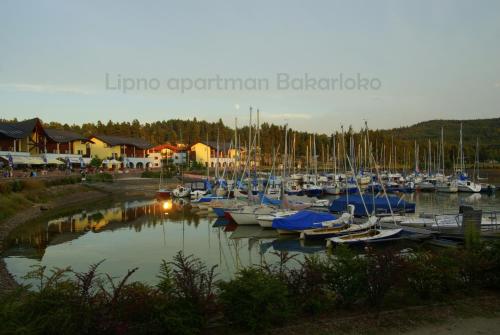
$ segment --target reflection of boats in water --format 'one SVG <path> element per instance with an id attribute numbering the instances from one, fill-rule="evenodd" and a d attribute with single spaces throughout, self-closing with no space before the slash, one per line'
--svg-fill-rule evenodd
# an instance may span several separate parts
<path id="1" fill-rule="evenodd" d="M 228 219 L 222 217 L 218 217 L 213 224 L 212 227 L 216 228 L 219 227 L 224 227 L 231 223 L 230 222 Z"/>
<path id="2" fill-rule="evenodd" d="M 325 250 L 324 242 L 320 244 L 316 243 L 308 243 L 304 240 L 295 239 L 287 238 L 277 238 L 271 241 L 260 243 L 260 252 L 263 254 L 269 251 L 270 247 L 275 251 L 297 252 L 302 253 L 314 253 L 319 252 Z"/>
<path id="3" fill-rule="evenodd" d="M 481 193 L 474 193 L 470 195 L 461 199 L 464 203 L 472 203 L 476 202 L 480 200 L 482 196 Z"/>
<path id="4" fill-rule="evenodd" d="M 274 238 L 279 234 L 274 230 L 265 229 L 257 225 L 237 225 L 235 229 L 230 236 L 230 239 L 253 238 Z"/>

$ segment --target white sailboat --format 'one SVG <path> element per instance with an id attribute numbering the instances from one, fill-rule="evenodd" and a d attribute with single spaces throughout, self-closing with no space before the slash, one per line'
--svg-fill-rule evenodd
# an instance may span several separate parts
<path id="1" fill-rule="evenodd" d="M 441 170 L 442 178 L 436 182 L 436 191 L 442 193 L 454 193 L 458 192 L 458 186 L 457 181 L 453 179 L 449 181 L 446 177 L 445 172 L 444 145 L 444 131 L 442 126 L 441 131 L 441 138 L 440 153 L 441 165 L 442 163 Z"/>
<path id="2" fill-rule="evenodd" d="M 458 191 L 461 192 L 473 193 L 477 193 L 481 191 L 481 185 L 474 182 L 470 180 L 465 172 L 464 155 L 463 150 L 462 127 L 462 123 L 460 126 L 460 177 L 457 181 L 458 187 Z"/>
<path id="3" fill-rule="evenodd" d="M 163 182 L 163 160 L 162 158 L 160 165 L 160 178 L 158 187 L 158 191 L 156 192 L 156 196 L 159 198 L 169 198 L 171 195 L 171 191 L 167 189 Z"/>

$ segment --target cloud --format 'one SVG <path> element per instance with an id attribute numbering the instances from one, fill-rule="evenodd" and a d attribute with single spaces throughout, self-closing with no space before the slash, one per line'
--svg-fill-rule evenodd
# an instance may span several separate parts
<path id="1" fill-rule="evenodd" d="M 311 119 L 311 117 L 309 114 L 293 113 L 283 113 L 279 114 L 265 114 L 264 117 L 266 117 L 270 119 L 285 119 L 289 120 L 296 119 Z"/>
<path id="2" fill-rule="evenodd" d="M 83 95 L 87 95 L 91 94 L 91 92 L 80 88 L 56 85 L 41 84 L 19 83 L 9 83 L 5 84 L 0 84 L 0 88 L 5 88 L 9 90 L 13 90 L 17 92 L 28 92 L 39 93 L 56 94 L 60 93 L 67 94 Z"/>

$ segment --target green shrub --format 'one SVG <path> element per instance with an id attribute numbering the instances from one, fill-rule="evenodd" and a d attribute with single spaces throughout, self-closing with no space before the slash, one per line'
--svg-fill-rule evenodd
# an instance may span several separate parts
<path id="1" fill-rule="evenodd" d="M 373 307 L 379 307 L 383 302 L 385 297 L 388 293 L 399 281 L 404 262 L 396 251 L 391 249 L 386 249 L 382 251 L 376 252 L 369 248 L 366 257 L 366 278 L 367 284 L 366 288 L 367 296 L 367 302 Z"/>
<path id="2" fill-rule="evenodd" d="M 98 174 L 88 175 L 86 177 L 86 181 L 90 183 L 99 182 L 107 182 L 112 183 L 114 180 L 112 175 L 108 173 L 96 173 Z"/>
<path id="3" fill-rule="evenodd" d="M 331 290 L 335 292 L 337 296 L 337 303 L 345 306 L 349 306 L 367 297 L 367 288 L 366 259 L 362 258 L 355 254 L 345 246 L 340 246 L 335 249 L 335 255 L 330 257 L 331 269 L 328 274 L 328 281 Z"/>
<path id="4" fill-rule="evenodd" d="M 160 270 L 158 289 L 168 302 L 162 309 L 163 314 L 161 322 L 164 329 L 169 329 L 168 333 L 189 334 L 198 332 L 206 326 L 210 317 L 217 310 L 215 284 L 215 266 L 209 268 L 200 260 L 192 256 L 185 256 L 181 251 L 177 253 L 172 262 L 163 261 Z"/>
<path id="5" fill-rule="evenodd" d="M 435 252 L 425 251 L 417 252 L 417 253 L 407 260 L 405 271 L 407 282 L 409 286 L 407 292 L 415 295 L 422 299 L 440 299 L 445 295 L 451 292 L 460 285 L 460 270 L 454 253 L 446 251 Z"/>
<path id="6" fill-rule="evenodd" d="M 141 173 L 141 178 L 160 178 L 160 171 L 156 171 L 146 170 Z M 170 170 L 165 170 L 163 173 L 163 178 L 172 178 L 175 174 L 175 172 Z"/>
<path id="7" fill-rule="evenodd" d="M 228 282 L 223 282 L 219 284 L 220 292 L 219 299 L 223 307 L 225 318 L 239 326 L 253 330 L 263 329 L 273 325 L 277 325 L 285 322 L 291 315 L 289 298 L 286 284 L 274 275 L 270 274 L 259 268 L 251 267 L 240 270 L 236 275 L 236 277 Z"/>
<path id="8" fill-rule="evenodd" d="M 294 302 L 295 306 L 307 314 L 315 314 L 330 308 L 335 304 L 335 293 L 328 284 L 329 274 L 332 269 L 328 261 L 321 258 L 317 255 L 310 256 L 306 256 L 303 262 L 301 262 L 299 267 L 291 269 L 287 277 L 287 283 L 291 298 Z"/>

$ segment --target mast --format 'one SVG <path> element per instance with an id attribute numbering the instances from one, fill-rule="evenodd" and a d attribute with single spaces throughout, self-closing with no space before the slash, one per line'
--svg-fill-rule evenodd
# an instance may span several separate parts
<path id="1" fill-rule="evenodd" d="M 257 110 L 257 138 L 256 155 L 256 161 L 258 161 L 260 162 L 261 147 L 260 146 L 260 112 L 258 108 Z M 257 155 L 257 149 L 258 151 L 258 158 Z"/>
<path id="2" fill-rule="evenodd" d="M 341 125 L 342 138 L 342 144 L 344 156 L 344 166 L 345 180 L 346 198 L 347 204 L 349 204 L 349 190 L 348 186 L 347 169 L 347 163 L 346 161 L 347 157 L 345 145 L 345 141 L 343 125 Z"/>
<path id="3" fill-rule="evenodd" d="M 441 150 L 442 168 L 442 172 L 444 176 L 445 174 L 445 166 L 444 143 L 444 129 L 442 126 L 441 131 Z"/>
<path id="4" fill-rule="evenodd" d="M 314 164 L 315 184 L 317 184 L 317 172 L 318 174 L 317 167 L 317 160 L 316 149 L 315 132 L 313 135 L 313 144 L 314 152 L 313 156 L 314 160 Z"/>
<path id="5" fill-rule="evenodd" d="M 288 131 L 287 124 L 285 124 L 285 131 L 284 146 L 284 150 L 283 167 L 283 181 L 285 177 L 286 166 L 287 164 L 288 150 L 288 144 L 287 133 Z"/>
<path id="6" fill-rule="evenodd" d="M 250 114 L 249 119 L 249 133 L 248 150 L 248 154 L 249 170 L 248 170 L 250 175 L 251 157 L 251 153 L 252 133 L 252 107 L 250 107 L 249 114 Z"/>
<path id="7" fill-rule="evenodd" d="M 296 144 L 296 134 L 294 131 L 293 135 L 293 139 L 292 156 L 293 172 L 294 175 L 295 173 L 295 162 L 296 148 L 295 150 Z"/>
<path id="8" fill-rule="evenodd" d="M 335 134 L 332 134 L 332 162 L 333 166 L 334 180 L 335 180 L 337 172 L 336 167 L 337 169 L 336 151 Z"/>
<path id="9" fill-rule="evenodd" d="M 431 173 L 431 169 L 432 155 L 431 150 L 432 150 L 431 146 L 431 142 L 429 138 L 428 140 L 428 170 L 428 174 L 430 177 Z"/>
<path id="10" fill-rule="evenodd" d="M 418 146 L 416 140 L 415 140 L 414 144 L 414 148 L 415 164 L 415 173 L 418 173 L 419 168 L 418 163 Z"/>
<path id="11" fill-rule="evenodd" d="M 473 181 L 476 182 L 476 179 L 479 178 L 479 141 L 477 136 L 476 138 L 476 150 L 475 157 L 474 172 Z"/>
<path id="12" fill-rule="evenodd" d="M 216 152 L 216 159 L 215 174 L 215 178 L 218 179 L 219 177 L 219 168 L 218 170 L 219 164 L 219 127 L 217 130 L 217 135 Z"/>
<path id="13" fill-rule="evenodd" d="M 464 172 L 464 159 L 463 146 L 463 142 L 462 135 L 463 137 L 462 130 L 462 123 L 460 123 L 460 140 L 459 145 L 460 153 L 460 168 L 462 175 Z"/>
<path id="14" fill-rule="evenodd" d="M 206 162 L 207 166 L 207 182 L 209 181 L 209 177 L 210 159 L 210 147 L 208 141 L 208 130 L 206 135 L 207 153 Z"/>

